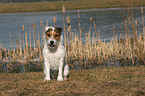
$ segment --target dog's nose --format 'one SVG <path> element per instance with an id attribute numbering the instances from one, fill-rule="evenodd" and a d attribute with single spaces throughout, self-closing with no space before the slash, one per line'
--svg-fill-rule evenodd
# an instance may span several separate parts
<path id="1" fill-rule="evenodd" d="M 50 41 L 50 44 L 53 45 L 54 43 L 54 41 Z"/>

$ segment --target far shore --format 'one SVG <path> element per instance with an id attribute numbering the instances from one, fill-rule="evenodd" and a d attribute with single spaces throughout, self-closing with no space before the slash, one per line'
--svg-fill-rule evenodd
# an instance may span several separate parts
<path id="1" fill-rule="evenodd" d="M 0 13 L 15 13 L 32 12 L 41 12 L 56 11 L 60 11 L 62 10 L 62 6 L 64 5 L 67 11 L 68 10 L 81 10 L 94 9 L 111 8 L 123 8 L 140 7 L 144 7 L 145 5 L 145 1 L 143 0 L 124 0 L 126 1 L 122 0 L 104 0 L 106 1 L 98 0 L 97 1 L 91 0 L 79 0 L 77 1 L 73 0 L 71 1 L 61 1 L 45 2 L 37 2 L 21 3 L 4 3 L 0 4 Z"/>

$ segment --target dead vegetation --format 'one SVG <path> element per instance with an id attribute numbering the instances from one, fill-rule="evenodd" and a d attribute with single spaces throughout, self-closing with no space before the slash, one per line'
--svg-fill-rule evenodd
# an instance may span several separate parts
<path id="1" fill-rule="evenodd" d="M 57 82 L 57 80 L 55 79 L 51 79 L 53 80 L 44 84 L 43 80 L 44 76 L 43 72 L 28 72 L 21 74 L 23 73 L 1 73 L 0 84 L 0 95 L 2 96 L 13 95 L 17 96 L 18 95 L 41 95 L 60 96 L 65 95 L 70 96 L 77 96 L 88 95 L 95 96 L 93 95 L 105 96 L 103 95 L 112 96 L 144 96 L 145 94 L 145 66 L 138 66 L 134 67 L 122 67 L 118 68 L 114 67 L 110 68 L 98 68 L 94 69 L 78 70 L 71 70 L 70 73 L 69 80 L 67 81 L 61 82 Z"/>

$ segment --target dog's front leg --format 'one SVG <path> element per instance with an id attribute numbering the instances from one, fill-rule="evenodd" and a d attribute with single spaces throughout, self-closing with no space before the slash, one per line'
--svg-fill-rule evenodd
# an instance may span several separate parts
<path id="1" fill-rule="evenodd" d="M 49 61 L 43 61 L 45 62 L 44 66 L 44 70 L 45 76 L 44 81 L 50 81 L 51 80 L 50 75 L 50 65 Z"/>
<path id="2" fill-rule="evenodd" d="M 57 76 L 57 81 L 63 81 L 62 73 L 63 67 L 63 61 L 60 61 L 59 67 L 58 78 Z"/>

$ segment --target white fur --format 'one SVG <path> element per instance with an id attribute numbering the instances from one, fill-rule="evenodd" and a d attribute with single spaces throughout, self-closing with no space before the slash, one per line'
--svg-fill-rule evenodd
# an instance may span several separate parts
<path id="1" fill-rule="evenodd" d="M 58 70 L 59 71 L 58 74 L 57 81 L 63 81 L 63 76 L 66 81 L 67 79 L 67 77 L 69 73 L 69 66 L 66 64 L 64 64 L 65 50 L 64 46 L 63 45 L 63 37 L 61 34 L 61 38 L 57 41 L 55 41 L 56 47 L 54 48 L 49 48 L 48 44 L 49 43 L 47 42 L 51 40 L 47 40 L 45 38 L 45 41 L 43 50 L 44 64 L 44 72 L 45 76 L 44 81 L 48 80 L 49 81 L 51 80 L 50 75 L 50 69 L 54 70 Z M 50 28 L 52 28 L 54 31 L 54 28 L 52 27 L 45 27 L 45 31 L 46 31 Z M 53 39 L 53 38 L 54 37 L 50 38 Z"/>

